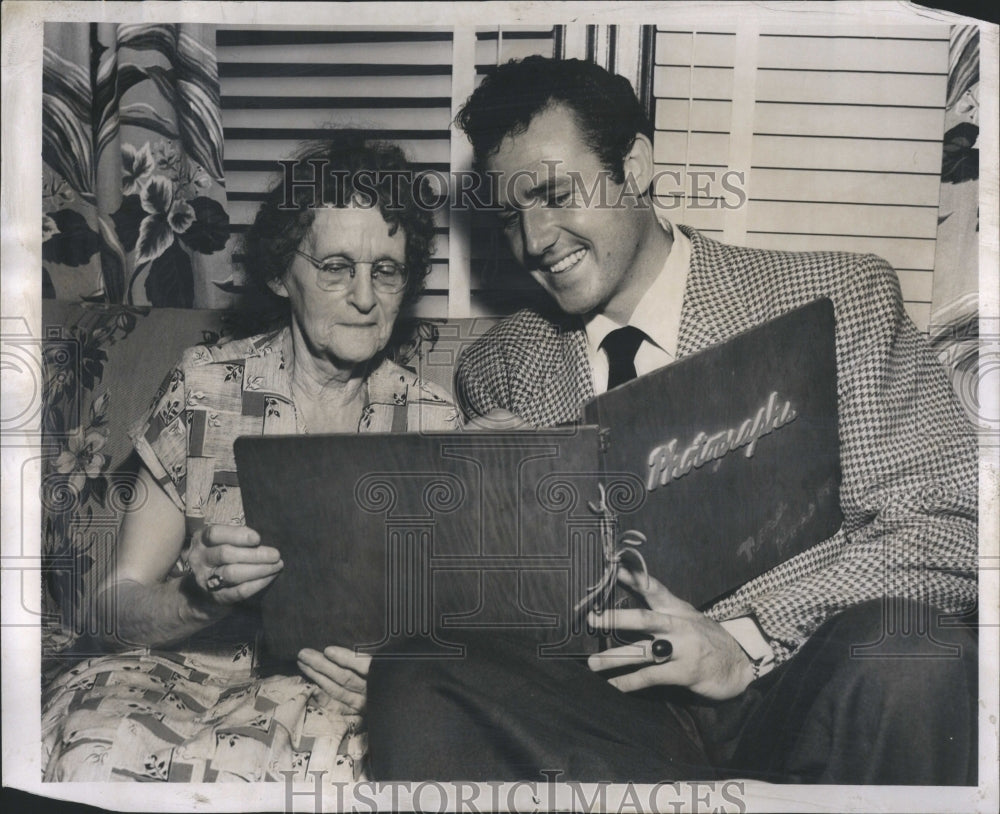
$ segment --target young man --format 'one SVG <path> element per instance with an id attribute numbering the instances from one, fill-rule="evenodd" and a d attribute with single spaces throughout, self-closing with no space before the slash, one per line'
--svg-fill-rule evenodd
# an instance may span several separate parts
<path id="1" fill-rule="evenodd" d="M 549 314 L 527 309 L 505 320 L 468 351 L 458 369 L 456 391 L 469 418 L 513 415 L 534 427 L 578 420 L 581 403 L 610 386 L 733 335 L 823 295 L 835 306 L 844 525 L 836 535 L 763 575 L 701 613 L 652 579 L 648 587 L 627 572 L 621 580 L 644 597 L 650 610 L 614 610 L 589 621 L 670 642 L 669 654 L 646 647 L 628 662 L 617 648 L 591 657 L 587 665 L 536 658 L 500 637 L 471 638 L 465 660 L 376 663 L 369 684 L 371 751 L 376 778 L 539 779 L 543 771 L 561 772 L 561 779 L 643 781 L 749 776 L 788 782 L 961 784 L 976 782 L 976 645 L 968 630 L 939 624 L 942 613 L 965 614 L 976 602 L 977 496 L 975 439 L 940 366 L 905 313 L 895 273 L 881 258 L 840 253 L 785 253 L 730 247 L 662 219 L 649 194 L 653 176 L 652 129 L 627 81 L 586 62 L 531 58 L 502 66 L 471 96 L 458 119 L 473 144 L 477 168 L 492 175 L 502 207 L 501 224 L 512 253 L 559 307 Z"/>

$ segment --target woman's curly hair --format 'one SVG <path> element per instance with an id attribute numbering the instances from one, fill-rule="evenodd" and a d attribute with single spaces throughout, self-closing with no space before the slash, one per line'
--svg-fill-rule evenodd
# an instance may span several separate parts
<path id="1" fill-rule="evenodd" d="M 266 305 L 256 309 L 265 312 L 268 322 L 288 321 L 288 301 L 272 292 L 268 284 L 283 277 L 291 265 L 297 249 L 313 224 L 315 209 L 324 206 L 377 206 L 393 234 L 401 228 L 406 238 L 405 261 L 408 277 L 403 299 L 404 306 L 413 302 L 419 295 L 429 270 L 435 228 L 431 208 L 434 198 L 422 176 L 414 170 L 401 149 L 393 144 L 368 139 L 362 130 L 345 129 L 332 131 L 327 141 L 306 143 L 294 158 L 283 162 L 284 173 L 268 193 L 243 240 L 243 268 Z"/>

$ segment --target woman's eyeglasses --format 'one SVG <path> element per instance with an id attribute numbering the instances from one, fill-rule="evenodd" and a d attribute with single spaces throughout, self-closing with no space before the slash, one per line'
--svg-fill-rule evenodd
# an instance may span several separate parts
<path id="1" fill-rule="evenodd" d="M 357 266 L 371 266 L 370 274 L 373 288 L 376 292 L 384 294 L 395 294 L 403 290 L 407 284 L 408 274 L 405 265 L 392 260 L 385 259 L 372 262 L 356 262 L 346 258 L 336 257 L 321 261 L 297 249 L 294 251 L 317 269 L 317 282 L 320 288 L 327 291 L 339 291 L 348 288 L 355 276 Z"/>

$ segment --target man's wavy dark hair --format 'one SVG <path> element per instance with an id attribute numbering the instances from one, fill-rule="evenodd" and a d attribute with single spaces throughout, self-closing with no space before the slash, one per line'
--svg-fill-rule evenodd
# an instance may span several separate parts
<path id="1" fill-rule="evenodd" d="M 267 284 L 284 276 L 314 220 L 316 208 L 326 206 L 344 207 L 353 204 L 378 207 L 392 234 L 402 228 L 406 238 L 405 261 L 409 276 L 402 304 L 410 304 L 418 297 L 428 273 L 434 237 L 434 216 L 425 203 L 433 200 L 432 194 L 419 186 L 427 181 L 419 176 L 397 145 L 367 139 L 362 130 L 344 129 L 331 132 L 329 140 L 304 144 L 295 158 L 294 177 L 297 181 L 290 196 L 286 195 L 286 180 L 283 175 L 268 193 L 243 240 L 243 268 L 269 307 L 256 307 L 270 324 L 288 319 L 288 300 L 274 295 Z M 320 170 L 323 174 L 322 201 L 310 183 Z"/>
<path id="2" fill-rule="evenodd" d="M 557 104 L 565 104 L 575 114 L 583 140 L 598 157 L 615 182 L 621 184 L 624 179 L 623 161 L 633 144 L 637 132 L 653 139 L 653 127 L 628 80 L 589 62 L 575 59 L 561 60 L 538 56 L 532 56 L 504 63 L 488 74 L 459 111 L 455 121 L 473 143 L 475 169 L 483 172 L 487 160 L 497 151 L 505 137 L 524 133 L 537 113 Z"/>

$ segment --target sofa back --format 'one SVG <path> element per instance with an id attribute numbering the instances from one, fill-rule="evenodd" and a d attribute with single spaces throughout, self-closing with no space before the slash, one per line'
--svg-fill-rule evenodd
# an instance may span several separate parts
<path id="1" fill-rule="evenodd" d="M 43 651 L 55 671 L 66 659 L 88 654 L 97 631 L 89 629 L 94 588 L 111 567 L 119 526 L 133 488 L 137 462 L 126 431 L 145 414 L 160 383 L 186 347 L 219 341 L 232 333 L 232 314 L 209 310 L 136 307 L 44 300 L 42 309 L 44 342 L 42 527 L 42 555 L 44 563 Z M 463 349 L 496 322 L 490 318 L 421 323 L 418 342 L 404 363 L 451 392 L 455 364 Z"/>

